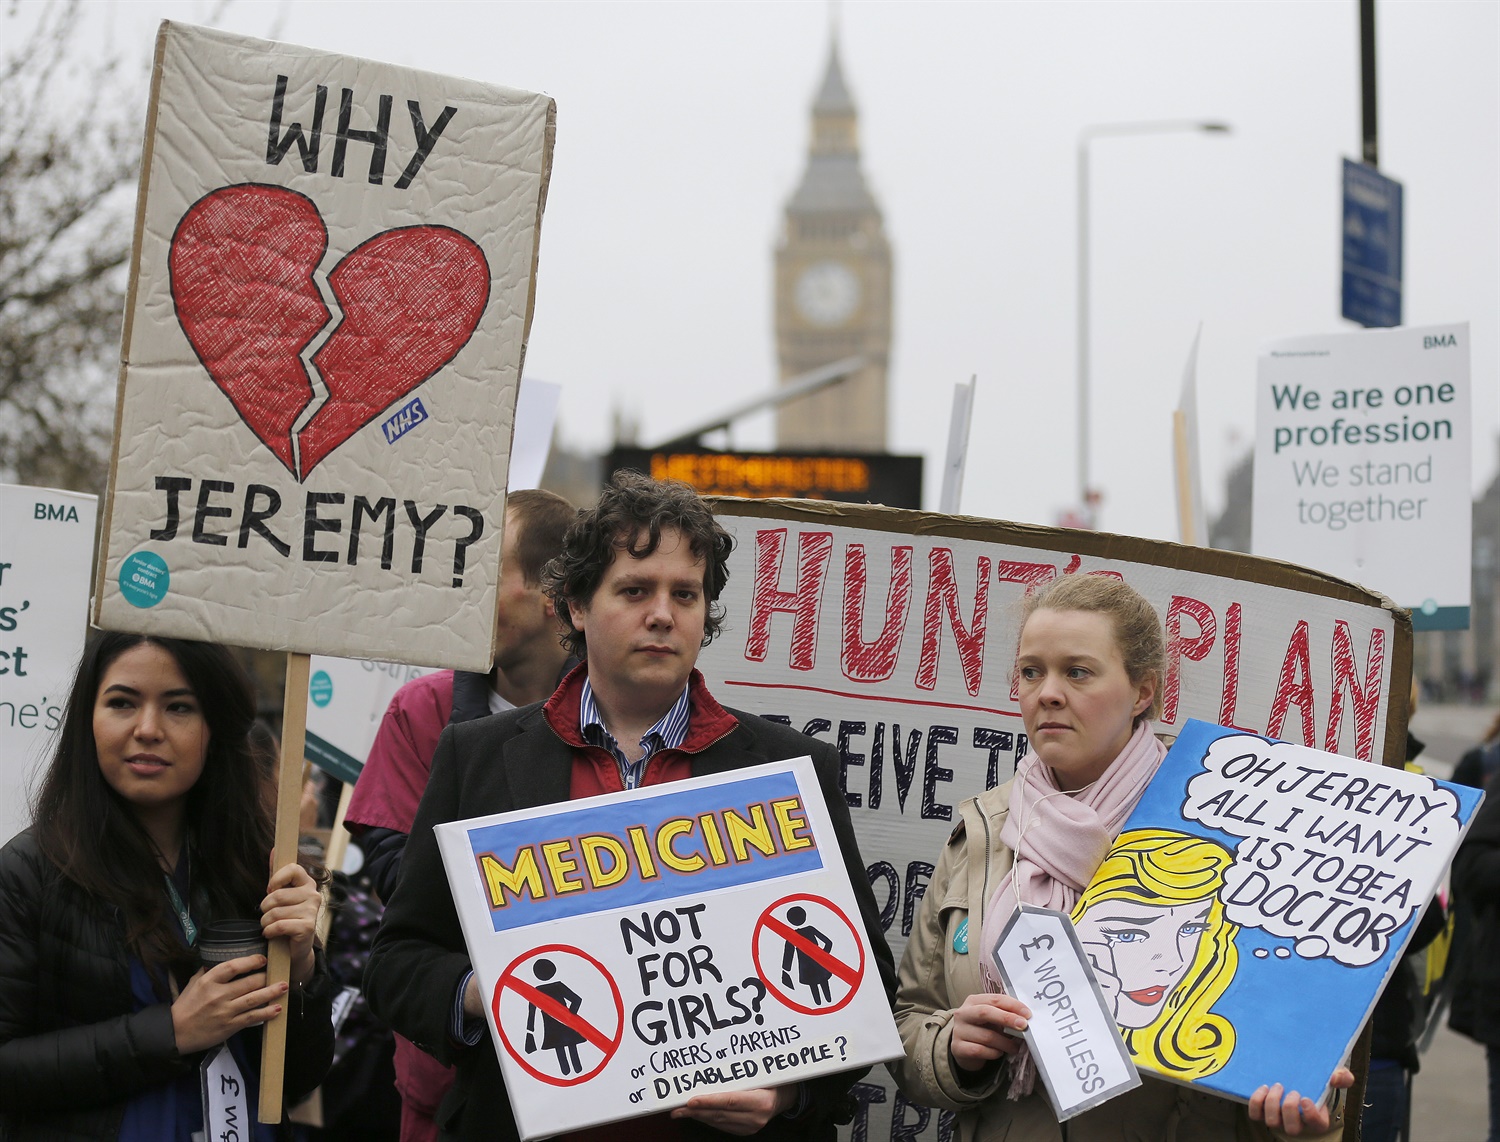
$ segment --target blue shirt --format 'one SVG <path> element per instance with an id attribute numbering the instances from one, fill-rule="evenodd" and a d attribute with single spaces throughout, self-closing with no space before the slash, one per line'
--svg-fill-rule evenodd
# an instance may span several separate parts
<path id="1" fill-rule="evenodd" d="M 679 748 L 687 737 L 690 709 L 689 688 L 685 686 L 681 694 L 664 716 L 650 728 L 640 740 L 642 757 L 634 763 L 628 761 L 616 740 L 605 727 L 589 681 L 585 675 L 580 700 L 579 717 L 581 736 L 590 744 L 606 750 L 616 759 L 624 788 L 628 790 L 637 788 L 643 780 L 648 762 L 663 749 Z M 455 995 L 449 1034 L 457 1042 L 475 1046 L 483 1037 L 485 1024 L 482 1018 L 468 1018 L 463 1011 L 463 998 L 472 975 L 472 970 L 462 979 Z"/>
<path id="2" fill-rule="evenodd" d="M 687 735 L 690 708 L 689 689 L 685 687 L 675 703 L 640 739 L 642 757 L 634 763 L 628 761 L 616 740 L 605 727 L 589 680 L 585 675 L 580 700 L 580 730 L 585 742 L 608 751 L 617 761 L 625 790 L 635 789 L 642 783 L 649 760 L 662 749 L 680 748 Z"/>

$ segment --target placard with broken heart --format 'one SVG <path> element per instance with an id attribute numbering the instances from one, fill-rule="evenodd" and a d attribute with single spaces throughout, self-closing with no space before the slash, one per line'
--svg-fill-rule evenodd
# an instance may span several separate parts
<path id="1" fill-rule="evenodd" d="M 540 223 L 550 167 L 555 108 L 549 97 L 165 21 L 158 36 L 122 351 L 115 453 L 98 562 L 93 621 L 104 627 L 286 650 L 481 670 L 491 665 L 505 487 L 515 402 L 532 311 Z"/>

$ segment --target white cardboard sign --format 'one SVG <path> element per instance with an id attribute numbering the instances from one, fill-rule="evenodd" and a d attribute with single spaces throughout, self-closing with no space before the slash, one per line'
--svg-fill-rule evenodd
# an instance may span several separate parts
<path id="1" fill-rule="evenodd" d="M 1465 324 L 1373 330 L 1279 340 L 1264 347 L 1258 361 L 1252 545 L 1254 553 L 1317 568 L 1369 586 L 1412 610 L 1416 629 L 1467 629 L 1471 582 L 1471 463 L 1469 326 Z"/>
<path id="2" fill-rule="evenodd" d="M 1147 597 L 1162 617 L 1166 633 L 1165 716 L 1157 728 L 1170 737 L 1194 716 L 1372 761 L 1404 754 L 1404 726 L 1390 726 L 1388 698 L 1409 686 L 1410 634 L 1405 621 L 1378 596 L 1324 574 L 1239 554 L 1132 538 L 875 507 L 724 499 L 715 502 L 716 516 L 737 540 L 725 591 L 726 629 L 698 660 L 710 688 L 724 704 L 781 720 L 834 745 L 840 753 L 846 799 L 889 941 L 898 963 L 961 801 L 1009 779 L 1028 744 L 1010 680 L 1026 591 L 1064 574 L 1117 574 Z M 873 1072 L 853 1088 L 859 1106 L 854 1128 L 883 1139 L 894 1121 L 925 1142 L 939 1138 L 939 1114 L 907 1101 L 882 1072 Z"/>
<path id="3" fill-rule="evenodd" d="M 367 759 L 382 720 L 395 693 L 407 682 L 430 672 L 422 668 L 395 663 L 313 656 L 310 666 L 305 749 L 307 758 L 342 782 L 355 782 Z"/>
<path id="4" fill-rule="evenodd" d="M 1064 1121 L 1140 1085 L 1140 1076 L 1128 1052 L 1067 913 L 1022 904 L 1008 923 L 992 955 L 1009 995 L 1019 997 L 1032 1013 L 1024 1036 L 1059 1121 Z"/>
<path id="5" fill-rule="evenodd" d="M 343 782 L 354 782 L 361 771 L 390 702 L 403 684 L 432 671 L 428 667 L 315 655 L 310 665 L 306 747 L 307 758 Z M 538 488 L 548 455 L 561 389 L 557 385 L 523 378 L 515 411 L 515 428 L 507 491 Z"/>
<path id="6" fill-rule="evenodd" d="M 106 627 L 288 650 L 480 670 L 490 665 L 511 423 L 530 322 L 541 213 L 549 170 L 555 105 L 544 96 L 167 22 L 158 37 L 122 352 L 116 443 L 96 589 L 95 622 Z"/>
<path id="7" fill-rule="evenodd" d="M 902 1048 L 810 760 L 801 759 L 436 827 L 437 837 L 520 1135 L 525 1140 L 668 1110 L 698 1094 L 780 1085 L 898 1057 Z"/>
<path id="8" fill-rule="evenodd" d="M 7 839 L 29 824 L 27 794 L 62 722 L 68 694 L 87 635 L 88 579 L 94 538 L 97 502 L 94 496 L 46 488 L 0 485 L 0 582 L 0 838 Z"/>

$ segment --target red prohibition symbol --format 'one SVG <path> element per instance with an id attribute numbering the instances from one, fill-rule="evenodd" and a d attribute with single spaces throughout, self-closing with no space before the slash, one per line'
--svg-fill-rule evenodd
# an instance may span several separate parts
<path id="1" fill-rule="evenodd" d="M 597 1076 L 611 1060 L 621 1043 L 624 1027 L 623 999 L 614 979 L 602 963 L 579 948 L 555 943 L 533 949 L 514 959 L 501 975 L 492 995 L 492 1011 L 505 1051 L 528 1074 L 542 1083 L 562 1087 L 577 1085 Z M 596 1048 L 602 1055 L 590 1070 L 584 1067 L 579 1049 Z M 602 981 L 612 1002 L 612 1012 L 598 1002 L 586 1003 L 587 998 L 605 994 Z M 555 1060 L 557 1072 L 542 1069 L 537 1063 Z M 514 995 L 520 1002 L 510 1002 L 502 1016 L 502 1000 Z"/>
<path id="2" fill-rule="evenodd" d="M 826 898 L 809 894 L 794 894 L 779 899 L 763 911 L 752 934 L 752 956 L 758 977 L 772 995 L 786 1007 L 803 1014 L 818 1016 L 835 1012 L 847 1005 L 858 991 L 865 969 L 865 948 L 857 930 L 839 906 Z M 769 964 L 762 964 L 762 941 L 774 951 Z M 847 991 L 835 1000 L 833 991 L 835 979 L 847 987 Z M 807 1003 L 794 996 L 799 984 L 808 990 Z M 796 984 L 787 984 L 795 976 Z"/>

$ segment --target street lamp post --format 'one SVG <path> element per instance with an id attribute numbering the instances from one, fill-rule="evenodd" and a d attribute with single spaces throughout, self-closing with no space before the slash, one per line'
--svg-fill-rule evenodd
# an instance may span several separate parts
<path id="1" fill-rule="evenodd" d="M 1090 369 L 1089 346 L 1090 335 L 1089 242 L 1089 144 L 1096 137 L 1186 132 L 1229 133 L 1230 127 L 1222 122 L 1187 120 L 1161 120 L 1090 125 L 1080 130 L 1077 155 L 1078 255 L 1077 295 L 1078 487 L 1080 505 L 1092 522 L 1090 467 Z"/>

